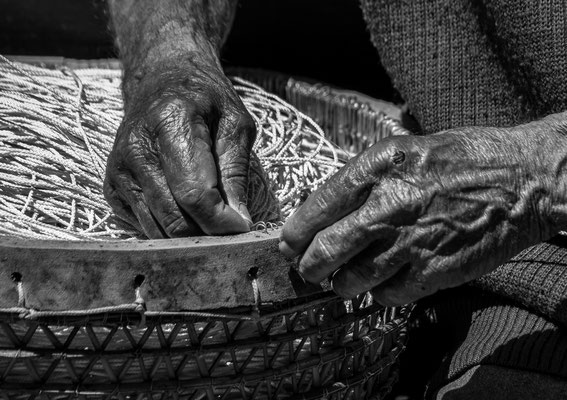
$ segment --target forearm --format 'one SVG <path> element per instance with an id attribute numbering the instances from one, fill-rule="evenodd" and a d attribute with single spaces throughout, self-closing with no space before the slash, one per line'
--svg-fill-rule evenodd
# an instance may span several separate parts
<path id="1" fill-rule="evenodd" d="M 173 61 L 190 58 L 206 63 L 214 63 L 220 68 L 218 57 L 221 47 L 229 32 L 236 8 L 237 0 L 137 0 L 110 0 L 109 5 L 116 41 L 124 68 L 125 94 L 129 92 L 129 86 L 133 86 L 155 67 Z"/>

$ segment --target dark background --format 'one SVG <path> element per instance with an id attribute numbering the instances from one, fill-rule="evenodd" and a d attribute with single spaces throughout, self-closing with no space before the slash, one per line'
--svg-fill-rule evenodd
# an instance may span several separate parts
<path id="1" fill-rule="evenodd" d="M 387 75 L 381 67 L 377 53 L 370 41 L 357 0 L 241 0 L 234 25 L 223 53 L 223 62 L 230 66 L 262 68 L 286 73 L 298 77 L 306 77 L 347 89 L 356 90 L 381 99 L 395 100 L 395 95 Z M 45 55 L 84 59 L 91 59 L 116 57 L 108 24 L 108 15 L 104 0 L 0 0 L 0 53 L 6 55 Z"/>

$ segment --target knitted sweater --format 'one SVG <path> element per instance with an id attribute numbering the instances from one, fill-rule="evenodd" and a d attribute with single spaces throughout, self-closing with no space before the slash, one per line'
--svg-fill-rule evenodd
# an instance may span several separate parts
<path id="1" fill-rule="evenodd" d="M 382 63 L 419 122 L 425 134 L 462 126 L 511 126 L 567 109 L 567 6 L 563 0 L 361 0 L 362 8 L 374 44 L 379 52 Z"/>
<path id="2" fill-rule="evenodd" d="M 362 9 L 374 44 L 378 50 L 383 64 L 420 125 L 424 134 L 465 126 L 511 126 L 567 110 L 567 1 L 560 0 L 361 0 Z M 567 237 L 558 237 L 550 241 L 527 249 L 492 273 L 474 282 L 473 286 L 501 296 L 503 307 L 497 310 L 493 303 L 468 333 L 474 336 L 474 329 L 481 333 L 478 323 L 501 320 L 504 316 L 519 311 L 512 304 L 544 316 L 551 322 L 544 327 L 562 332 L 561 326 L 567 326 Z M 494 343 L 480 343 L 481 348 L 461 356 L 470 359 L 454 362 L 449 372 L 456 376 L 458 369 L 484 358 L 470 354 L 489 354 L 494 348 Z M 531 319 L 509 318 L 518 334 L 541 329 L 542 323 L 520 323 Z M 523 363 L 520 368 L 542 370 L 542 365 L 535 363 Z M 567 377 L 567 370 L 559 368 L 552 372 Z M 551 358 L 554 350 L 552 345 L 547 355 Z M 475 308 L 484 307 L 480 302 Z"/>

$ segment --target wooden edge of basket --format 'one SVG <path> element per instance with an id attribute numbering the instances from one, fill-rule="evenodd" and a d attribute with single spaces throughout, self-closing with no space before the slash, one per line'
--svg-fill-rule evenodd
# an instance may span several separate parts
<path id="1" fill-rule="evenodd" d="M 257 231 L 232 236 L 136 241 L 104 241 L 79 242 L 23 239 L 0 237 L 0 307 L 23 306 L 39 310 L 81 310 L 142 302 L 149 311 L 172 311 L 229 308 L 291 299 L 321 290 L 319 286 L 313 287 L 304 283 L 295 270 L 296 261 L 285 258 L 278 250 L 279 229 L 267 231 Z"/>

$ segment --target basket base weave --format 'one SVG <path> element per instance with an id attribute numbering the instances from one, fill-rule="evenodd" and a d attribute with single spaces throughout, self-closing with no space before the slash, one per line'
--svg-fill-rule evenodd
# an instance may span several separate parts
<path id="1" fill-rule="evenodd" d="M 405 325 L 407 309 L 385 309 L 373 302 L 369 296 L 346 302 L 328 293 L 303 304 L 280 304 L 273 312 L 258 318 L 227 316 L 197 315 L 189 313 L 146 313 L 144 326 L 131 325 L 136 315 L 100 315 L 71 319 L 72 324 L 62 325 L 63 320 L 44 316 L 22 319 L 15 310 L 0 314 L 0 327 L 4 333 L 0 337 L 0 387 L 3 397 L 20 399 L 43 398 L 57 399 L 76 398 L 149 398 L 218 399 L 349 399 L 381 398 L 388 391 L 396 376 L 393 369 L 405 342 Z"/>

